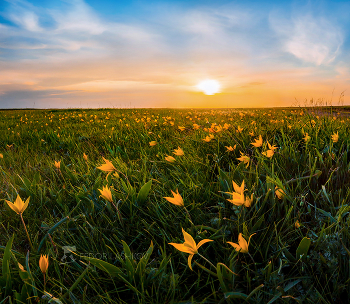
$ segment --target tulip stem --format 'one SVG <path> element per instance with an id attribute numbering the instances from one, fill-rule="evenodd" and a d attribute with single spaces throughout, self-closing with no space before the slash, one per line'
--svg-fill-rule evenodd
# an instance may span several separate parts
<path id="1" fill-rule="evenodd" d="M 198 255 L 208 262 L 212 267 L 216 269 L 216 267 L 206 258 L 200 254 L 198 252 Z"/>
<path id="2" fill-rule="evenodd" d="M 47 274 L 43 273 L 44 279 L 44 292 L 46 289 L 46 275 Z"/>
<path id="3" fill-rule="evenodd" d="M 24 227 L 26 232 L 29 243 L 32 250 L 33 250 L 33 246 L 30 239 L 29 234 L 26 227 L 24 220 L 22 216 L 22 213 L 19 213 L 20 216 Z"/>
<path id="4" fill-rule="evenodd" d="M 186 207 L 184 207 L 184 208 L 186 212 L 188 217 L 191 224 L 194 225 L 192 221 L 189 213 Z"/>

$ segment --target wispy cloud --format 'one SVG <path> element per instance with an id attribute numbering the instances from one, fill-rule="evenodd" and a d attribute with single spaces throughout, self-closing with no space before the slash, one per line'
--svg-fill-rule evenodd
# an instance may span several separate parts
<path id="1" fill-rule="evenodd" d="M 323 17 L 316 17 L 309 13 L 298 13 L 297 15 L 293 15 L 290 19 L 282 19 L 280 16 L 272 15 L 270 17 L 271 28 L 281 37 L 283 50 L 292 54 L 303 61 L 318 65 L 331 63 L 336 57 L 338 55 L 344 39 L 344 35 L 342 30 L 338 25 Z"/>

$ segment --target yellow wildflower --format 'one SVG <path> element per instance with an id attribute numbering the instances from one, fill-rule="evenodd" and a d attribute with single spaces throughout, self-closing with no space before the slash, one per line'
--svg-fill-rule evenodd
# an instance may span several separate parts
<path id="1" fill-rule="evenodd" d="M 60 163 L 61 161 L 56 162 L 55 160 L 54 165 L 57 169 L 60 169 Z"/>
<path id="2" fill-rule="evenodd" d="M 331 136 L 333 143 L 334 143 L 338 142 L 339 138 L 338 132 L 336 133 L 335 133 L 332 135 Z"/>
<path id="3" fill-rule="evenodd" d="M 307 134 L 309 133 L 306 133 L 304 138 L 303 138 L 306 143 L 310 138 L 311 140 L 311 137 Z"/>
<path id="4" fill-rule="evenodd" d="M 171 156 L 166 156 L 165 159 L 166 160 L 169 162 L 173 162 L 177 160 L 173 157 Z"/>
<path id="5" fill-rule="evenodd" d="M 106 172 L 112 172 L 116 170 L 116 169 L 112 163 L 113 162 L 111 162 L 103 157 L 102 157 L 105 162 L 105 164 L 103 164 L 99 167 L 96 168 Z"/>
<path id="6" fill-rule="evenodd" d="M 285 196 L 285 192 L 277 186 L 275 188 L 275 195 L 279 198 L 277 199 L 281 199 Z"/>
<path id="7" fill-rule="evenodd" d="M 245 163 L 247 168 L 249 165 L 250 159 L 249 157 L 245 155 L 240 151 L 241 157 L 236 159 L 238 160 Z"/>
<path id="8" fill-rule="evenodd" d="M 113 203 L 112 193 L 111 192 L 110 187 L 109 189 L 107 185 L 106 187 L 103 187 L 103 189 L 97 189 L 99 190 L 101 194 L 100 197 L 102 197 L 108 201 L 112 203 Z"/>
<path id="9" fill-rule="evenodd" d="M 225 146 L 227 150 L 227 151 L 231 152 L 235 150 L 236 149 L 236 145 L 233 146 L 235 147 L 229 146 Z"/>
<path id="10" fill-rule="evenodd" d="M 171 190 L 173 197 L 164 197 L 166 200 L 175 205 L 180 206 L 184 206 L 183 200 L 177 189 L 176 192 L 176 193 Z"/>
<path id="11" fill-rule="evenodd" d="M 17 197 L 14 203 L 13 203 L 9 201 L 5 200 L 9 207 L 13 210 L 18 214 L 22 214 L 28 206 L 30 198 L 29 196 L 25 202 L 23 202 L 23 201 L 18 194 Z"/>
<path id="12" fill-rule="evenodd" d="M 49 264 L 48 255 L 41 255 L 40 259 L 39 260 L 39 266 L 43 274 L 45 274 L 47 271 Z"/>
<path id="13" fill-rule="evenodd" d="M 149 143 L 150 146 L 154 146 L 158 143 L 156 141 L 152 141 L 150 142 Z"/>
<path id="14" fill-rule="evenodd" d="M 184 237 L 185 242 L 183 244 L 173 243 L 168 243 L 173 246 L 177 249 L 182 252 L 188 253 L 190 254 L 188 258 L 188 264 L 190 269 L 193 270 L 191 264 L 192 259 L 194 255 L 194 254 L 198 253 L 198 249 L 205 243 L 213 241 L 214 240 L 207 239 L 201 240 L 197 245 L 196 243 L 191 235 L 186 232 L 185 232 L 183 228 L 182 230 Z"/>
<path id="15" fill-rule="evenodd" d="M 178 156 L 183 156 L 184 154 L 183 150 L 179 147 L 177 148 L 179 149 L 174 149 L 173 155 L 174 154 Z"/>
<path id="16" fill-rule="evenodd" d="M 263 155 L 269 158 L 270 158 L 274 155 L 274 151 L 272 150 L 268 150 L 264 152 L 262 152 Z"/>
<path id="17" fill-rule="evenodd" d="M 236 251 L 243 253 L 248 253 L 248 249 L 251 237 L 256 233 L 253 234 L 249 237 L 248 244 L 244 238 L 243 237 L 241 232 L 238 237 L 238 244 L 236 243 L 230 242 L 226 242 L 233 246 Z"/>
<path id="18" fill-rule="evenodd" d="M 84 152 L 83 157 L 83 159 L 86 161 L 88 161 L 88 157 Z"/>
<path id="19" fill-rule="evenodd" d="M 244 179 L 240 187 L 233 181 L 232 182 L 234 190 L 234 192 L 224 192 L 231 195 L 232 197 L 232 199 L 227 199 L 228 201 L 237 206 L 240 206 L 245 205 L 246 207 L 250 207 L 253 199 L 253 195 L 251 195 L 251 198 L 247 198 L 247 200 L 244 195 Z"/>
<path id="20" fill-rule="evenodd" d="M 263 143 L 263 140 L 261 134 L 258 139 L 255 140 L 255 142 L 251 143 L 254 147 L 261 147 Z"/>

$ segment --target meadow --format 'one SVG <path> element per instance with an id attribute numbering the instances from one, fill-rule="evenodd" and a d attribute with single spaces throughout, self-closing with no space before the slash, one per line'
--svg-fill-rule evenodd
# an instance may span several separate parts
<path id="1" fill-rule="evenodd" d="M 302 108 L 280 109 L 111 109 L 21 110 L 0 110 L 0 242 L 1 276 L 0 303 L 304 303 L 347 303 L 350 296 L 349 165 L 350 152 L 349 119 L 341 108 L 332 108 L 331 112 Z"/>

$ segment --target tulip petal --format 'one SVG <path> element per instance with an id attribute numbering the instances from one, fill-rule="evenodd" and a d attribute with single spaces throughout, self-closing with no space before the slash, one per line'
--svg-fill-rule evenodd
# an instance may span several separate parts
<path id="1" fill-rule="evenodd" d="M 19 214 L 19 211 L 16 205 L 15 206 L 12 202 L 5 200 L 9 207 L 18 214 Z"/>
<path id="2" fill-rule="evenodd" d="M 183 236 L 184 234 L 185 243 L 189 244 L 195 251 L 196 249 L 196 243 L 191 235 L 189 234 L 182 228 Z"/>
<path id="3" fill-rule="evenodd" d="M 204 244 L 208 242 L 214 241 L 209 239 L 205 239 L 203 240 L 202 240 L 198 243 L 196 247 L 197 249 L 197 250 Z"/>
<path id="4" fill-rule="evenodd" d="M 25 211 L 29 204 L 30 197 L 28 197 L 24 204 L 22 209 L 22 213 Z"/>
<path id="5" fill-rule="evenodd" d="M 188 260 L 188 264 L 190 269 L 193 271 L 191 264 L 192 258 L 193 258 L 193 254 L 191 254 L 190 256 L 189 254 Z"/>
<path id="6" fill-rule="evenodd" d="M 242 248 L 236 243 L 230 242 L 226 242 L 228 243 L 232 246 L 233 246 L 236 251 L 240 251 Z"/>
<path id="7" fill-rule="evenodd" d="M 174 243 L 168 243 L 173 246 L 180 251 L 183 252 L 191 254 L 193 254 L 193 250 L 191 250 L 191 249 L 187 247 L 182 244 Z"/>
<path id="8" fill-rule="evenodd" d="M 242 248 L 241 252 L 243 253 L 247 253 L 248 251 L 248 244 L 244 238 L 243 237 L 241 232 L 238 237 L 238 242 L 241 248 Z"/>

